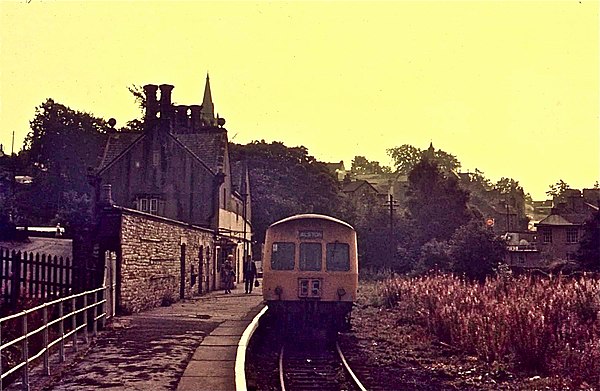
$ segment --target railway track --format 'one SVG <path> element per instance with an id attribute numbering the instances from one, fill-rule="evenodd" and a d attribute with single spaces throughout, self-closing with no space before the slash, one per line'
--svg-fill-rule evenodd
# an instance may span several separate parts
<path id="1" fill-rule="evenodd" d="M 281 391 L 317 390 L 338 391 L 366 391 L 347 363 L 337 342 L 334 347 L 323 344 L 309 347 L 305 346 L 295 346 L 283 345 L 279 355 L 279 375 Z"/>

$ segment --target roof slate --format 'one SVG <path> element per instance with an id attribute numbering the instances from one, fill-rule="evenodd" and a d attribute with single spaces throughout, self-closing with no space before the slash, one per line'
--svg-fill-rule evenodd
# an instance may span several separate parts
<path id="1" fill-rule="evenodd" d="M 104 152 L 98 167 L 103 168 L 118 157 L 121 153 L 136 141 L 140 138 L 144 136 L 144 133 L 122 132 L 109 134 L 109 135 L 104 148 Z"/>
<path id="2" fill-rule="evenodd" d="M 557 226 L 578 225 L 582 225 L 586 221 L 589 216 L 586 214 L 582 214 L 562 214 L 561 215 L 553 214 L 540 221 L 537 225 L 552 225 Z"/>
<path id="3" fill-rule="evenodd" d="M 225 148 L 225 144 L 227 141 L 225 131 L 219 128 L 198 133 L 180 134 L 171 134 L 176 138 L 191 151 L 215 173 L 222 169 Z"/>

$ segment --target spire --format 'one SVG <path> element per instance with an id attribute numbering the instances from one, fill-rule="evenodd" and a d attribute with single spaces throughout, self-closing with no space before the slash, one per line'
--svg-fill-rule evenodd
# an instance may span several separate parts
<path id="1" fill-rule="evenodd" d="M 204 118 L 214 119 L 214 105 L 212 101 L 209 76 L 207 72 L 205 87 L 201 113 Z"/>
<path id="2" fill-rule="evenodd" d="M 435 150 L 433 146 L 432 142 L 430 142 L 430 146 L 429 147 L 425 152 L 425 156 L 430 159 L 434 159 L 435 157 Z"/>

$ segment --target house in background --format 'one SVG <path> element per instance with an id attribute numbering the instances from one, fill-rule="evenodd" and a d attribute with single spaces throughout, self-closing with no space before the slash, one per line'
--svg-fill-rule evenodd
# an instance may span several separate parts
<path id="1" fill-rule="evenodd" d="M 340 182 L 342 182 L 345 178 L 347 174 L 343 161 L 339 161 L 341 162 L 333 163 L 324 163 L 327 168 L 331 174 L 333 174 L 336 179 Z"/>
<path id="2" fill-rule="evenodd" d="M 535 232 L 508 232 L 500 237 L 505 240 L 506 244 L 505 263 L 511 267 L 525 268 L 540 267 L 540 253 L 536 245 L 537 236 Z"/>
<path id="3" fill-rule="evenodd" d="M 567 189 L 560 198 L 554 200 L 555 205 L 551 210 L 550 215 L 535 224 L 537 231 L 537 239 L 536 244 L 542 259 L 549 262 L 560 260 L 565 261 L 573 260 L 578 249 L 582 233 L 583 224 L 591 217 L 593 213 L 598 211 L 600 203 L 600 189 L 584 189 L 583 194 L 580 190 L 572 189 Z"/>

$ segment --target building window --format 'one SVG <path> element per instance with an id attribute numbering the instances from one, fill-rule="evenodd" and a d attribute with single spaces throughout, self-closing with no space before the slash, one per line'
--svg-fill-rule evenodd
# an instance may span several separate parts
<path id="1" fill-rule="evenodd" d="M 160 161 L 160 151 L 153 151 L 153 155 L 152 164 L 154 167 L 158 166 Z"/>
<path id="2" fill-rule="evenodd" d="M 549 230 L 546 230 L 542 231 L 542 242 L 545 243 L 552 243 L 552 231 L 548 229 Z"/>
<path id="3" fill-rule="evenodd" d="M 567 228 L 566 235 L 566 237 L 567 243 L 578 243 L 578 229 L 576 228 Z"/>
<path id="4" fill-rule="evenodd" d="M 158 198 L 154 197 L 139 197 L 136 201 L 135 205 L 137 210 L 148 213 L 156 215 L 158 214 L 158 208 L 159 202 Z"/>

